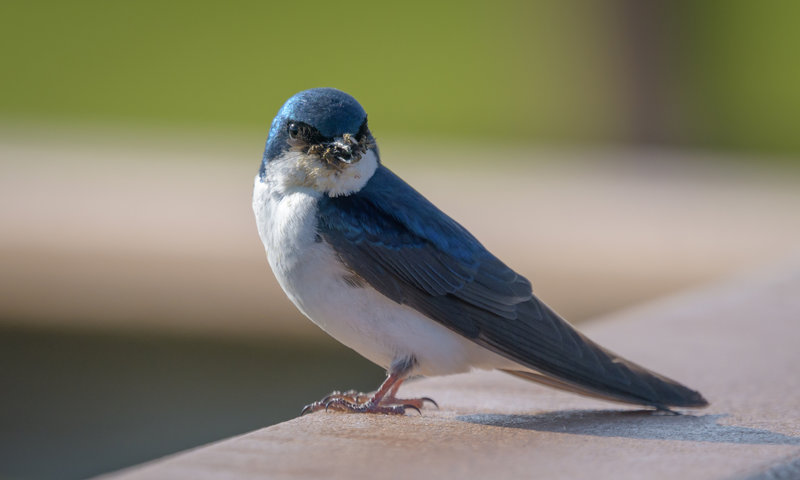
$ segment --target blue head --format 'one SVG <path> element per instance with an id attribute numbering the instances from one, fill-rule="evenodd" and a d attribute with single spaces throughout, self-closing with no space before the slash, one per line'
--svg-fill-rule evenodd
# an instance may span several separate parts
<path id="1" fill-rule="evenodd" d="M 295 151 L 317 156 L 327 165 L 334 169 L 344 165 L 357 162 L 367 150 L 375 148 L 374 140 L 367 126 L 367 114 L 360 104 L 351 96 L 335 88 L 316 88 L 297 93 L 284 104 L 272 122 L 262 161 L 261 172 L 262 178 L 267 163 L 282 156 L 289 151 Z"/>

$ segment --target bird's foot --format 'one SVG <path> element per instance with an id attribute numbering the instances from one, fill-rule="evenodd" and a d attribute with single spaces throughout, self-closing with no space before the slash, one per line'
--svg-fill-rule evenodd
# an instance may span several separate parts
<path id="1" fill-rule="evenodd" d="M 420 409 L 410 404 L 390 404 L 382 402 L 378 403 L 370 399 L 362 403 L 354 403 L 342 398 L 334 398 L 325 403 L 324 409 L 327 411 L 338 411 L 348 413 L 372 413 L 377 414 L 400 415 L 405 414 L 407 409 L 412 409 L 421 414 Z"/>
<path id="2" fill-rule="evenodd" d="M 408 410 L 412 409 L 421 414 L 421 410 L 426 400 L 438 408 L 438 404 L 433 400 L 427 397 L 411 399 L 399 399 L 396 395 L 398 389 L 405 379 L 404 375 L 408 369 L 398 372 L 391 369 L 387 378 L 376 391 L 371 394 L 367 394 L 351 390 L 343 392 L 335 391 L 321 400 L 305 406 L 301 412 L 301 416 L 307 413 L 311 413 L 323 410 L 328 411 L 335 411 L 351 413 L 369 413 L 403 415 Z M 413 363 L 403 362 L 404 365 Z"/>
<path id="3" fill-rule="evenodd" d="M 318 401 L 305 406 L 301 412 L 301 416 L 305 414 L 323 410 L 350 413 L 369 413 L 403 415 L 407 410 L 412 409 L 420 413 L 426 400 L 438 408 L 438 404 L 432 399 L 427 397 L 411 399 L 399 399 L 393 396 L 385 396 L 377 399 L 375 394 L 371 395 L 353 390 L 344 392 L 335 391 Z"/>
<path id="4" fill-rule="evenodd" d="M 349 404 L 358 405 L 365 403 L 371 398 L 370 395 L 354 390 L 350 390 L 342 392 L 337 390 L 332 392 L 320 400 L 305 406 L 302 410 L 300 416 L 322 410 L 327 410 L 330 402 L 345 402 Z"/>
<path id="5" fill-rule="evenodd" d="M 392 396 L 390 397 L 384 398 L 382 403 L 404 405 L 413 407 L 419 411 L 424 406 L 424 402 L 429 402 L 439 410 L 439 406 L 436 401 L 429 397 L 425 397 L 408 399 L 402 399 Z"/>
<path id="6" fill-rule="evenodd" d="M 342 399 L 346 400 L 350 402 L 359 404 L 367 402 L 371 398 L 371 394 L 368 394 L 354 390 L 349 390 L 344 392 L 338 391 L 333 391 L 333 392 L 319 401 L 323 404 L 335 399 Z"/>

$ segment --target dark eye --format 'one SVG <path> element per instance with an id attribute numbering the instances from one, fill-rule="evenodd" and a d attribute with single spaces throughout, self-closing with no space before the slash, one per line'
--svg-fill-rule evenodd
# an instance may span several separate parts
<path id="1" fill-rule="evenodd" d="M 300 130 L 299 126 L 295 123 L 290 123 L 287 128 L 288 133 L 291 139 L 296 139 L 300 132 Z"/>

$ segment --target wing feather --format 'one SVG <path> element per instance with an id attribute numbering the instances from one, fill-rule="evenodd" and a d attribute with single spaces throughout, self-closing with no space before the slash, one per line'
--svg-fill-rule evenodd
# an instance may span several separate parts
<path id="1" fill-rule="evenodd" d="M 345 265 L 390 299 L 409 306 L 481 345 L 518 363 L 529 371 L 520 370 L 517 375 L 554 386 L 614 400 L 663 408 L 670 406 L 702 406 L 707 404 L 700 394 L 672 380 L 649 371 L 610 352 L 583 336 L 533 295 L 530 283 L 491 254 L 465 229 L 439 210 L 384 166 L 380 166 L 372 178 L 359 193 L 340 197 L 325 197 L 318 205 L 318 232 L 335 250 Z"/>

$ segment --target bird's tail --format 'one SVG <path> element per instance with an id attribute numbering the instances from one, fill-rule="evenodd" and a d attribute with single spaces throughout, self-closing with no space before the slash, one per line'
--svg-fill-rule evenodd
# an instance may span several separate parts
<path id="1" fill-rule="evenodd" d="M 573 381 L 562 374 L 557 376 L 544 371 L 531 369 L 521 370 L 504 370 L 506 373 L 552 387 L 584 395 L 611 401 L 651 406 L 667 411 L 671 407 L 687 407 L 698 408 L 707 406 L 708 402 L 700 393 L 685 386 L 678 382 L 640 366 L 613 353 L 595 343 L 578 332 L 574 331 L 583 340 L 581 349 L 599 363 L 611 366 L 615 373 L 610 379 L 607 371 L 590 379 L 585 377 Z"/>

